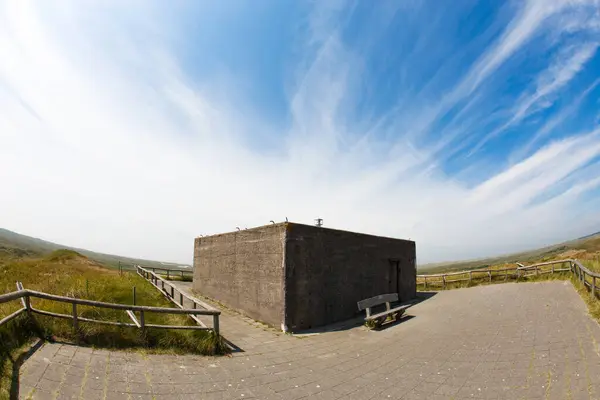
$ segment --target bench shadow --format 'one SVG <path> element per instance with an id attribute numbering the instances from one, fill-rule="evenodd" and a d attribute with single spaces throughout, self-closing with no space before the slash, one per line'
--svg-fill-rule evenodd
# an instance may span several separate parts
<path id="1" fill-rule="evenodd" d="M 22 366 L 36 351 L 42 347 L 44 340 L 42 339 L 37 339 L 35 343 L 32 345 L 28 351 L 21 354 L 15 359 L 9 358 L 9 359 L 12 364 L 12 377 L 10 391 L 10 400 L 17 400 L 19 397 L 20 381 L 19 383 L 20 374 L 20 370 Z"/>
<path id="2" fill-rule="evenodd" d="M 408 321 L 416 317 L 413 315 L 408 315 L 404 314 L 401 318 L 393 321 L 384 323 L 383 325 L 378 328 L 375 328 L 371 330 L 377 332 L 386 330 L 394 327 L 399 325 L 400 324 Z"/>

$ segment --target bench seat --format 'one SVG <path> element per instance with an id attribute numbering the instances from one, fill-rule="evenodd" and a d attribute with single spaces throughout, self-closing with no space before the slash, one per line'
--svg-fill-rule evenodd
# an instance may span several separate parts
<path id="1" fill-rule="evenodd" d="M 401 305 L 403 306 L 395 307 L 395 308 L 378 313 L 365 318 L 365 320 L 373 320 L 397 313 L 403 312 L 399 316 L 403 314 L 406 309 L 410 307 L 410 305 Z"/>

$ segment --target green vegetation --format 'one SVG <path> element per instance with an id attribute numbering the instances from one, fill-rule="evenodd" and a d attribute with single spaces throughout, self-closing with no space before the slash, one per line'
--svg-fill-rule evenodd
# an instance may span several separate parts
<path id="1" fill-rule="evenodd" d="M 600 322 L 600 302 L 598 298 L 594 298 L 589 290 L 585 288 L 583 284 L 572 275 L 571 281 L 578 292 L 587 305 L 590 315 L 598 321 Z"/>
<path id="2" fill-rule="evenodd" d="M 0 399 L 9 396 L 13 372 L 23 348 L 37 337 L 50 341 L 57 340 L 79 343 L 85 345 L 109 348 L 141 348 L 156 352 L 208 354 L 222 354 L 228 351 L 222 340 L 211 332 L 203 331 L 171 330 L 148 328 L 144 333 L 136 328 L 127 328 L 80 322 L 79 332 L 74 332 L 71 320 L 35 315 L 33 321 L 24 314 L 0 327 Z M 15 258 L 15 252 L 0 254 L 0 294 L 16 291 L 16 281 L 22 282 L 25 288 L 63 296 L 82 298 L 110 303 L 133 304 L 133 287 L 136 287 L 136 305 L 172 307 L 171 303 L 155 288 L 135 273 L 125 273 L 121 276 L 117 271 L 105 268 L 100 264 L 72 250 L 61 249 L 42 257 L 25 257 Z M 79 306 L 78 313 L 82 317 L 112 321 L 131 322 L 125 311 Z M 193 321 L 186 316 L 164 314 L 146 313 L 146 323 L 151 324 L 178 325 L 192 325 Z M 69 304 L 32 298 L 31 303 L 34 308 L 57 313 L 71 314 L 73 307 Z M 0 319 L 21 308 L 20 300 L 0 304 Z"/>
<path id="3" fill-rule="evenodd" d="M 61 250 L 56 250 L 44 258 L 50 262 L 64 262 L 72 260 L 75 260 L 79 258 L 86 258 L 79 253 L 75 251 L 66 249 L 59 249 Z"/>

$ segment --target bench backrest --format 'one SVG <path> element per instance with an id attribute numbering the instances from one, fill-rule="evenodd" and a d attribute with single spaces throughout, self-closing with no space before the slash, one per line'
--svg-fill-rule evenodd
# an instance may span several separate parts
<path id="1" fill-rule="evenodd" d="M 367 299 L 362 300 L 357 303 L 359 311 L 360 311 L 382 304 L 389 302 L 393 302 L 398 301 L 398 293 L 391 293 L 389 294 L 384 294 L 380 295 Z"/>

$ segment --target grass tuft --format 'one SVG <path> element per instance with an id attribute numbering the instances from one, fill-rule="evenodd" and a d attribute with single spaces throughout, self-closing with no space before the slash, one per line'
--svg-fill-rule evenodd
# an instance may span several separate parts
<path id="1" fill-rule="evenodd" d="M 46 260 L 50 262 L 63 262 L 80 259 L 86 259 L 88 258 L 75 251 L 66 249 L 60 249 L 54 251 L 45 257 Z"/>

